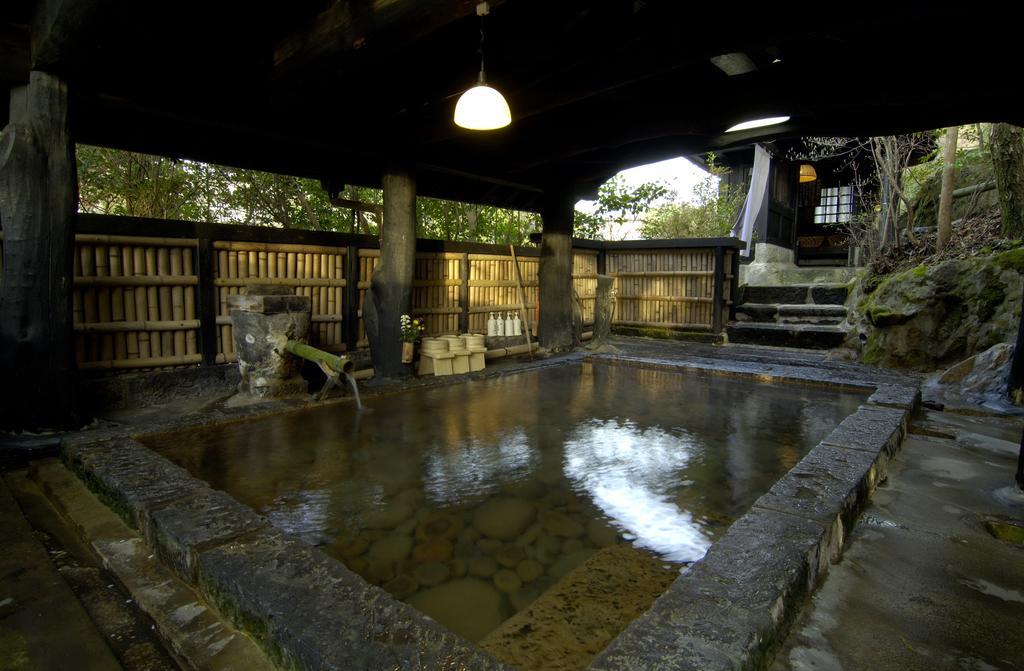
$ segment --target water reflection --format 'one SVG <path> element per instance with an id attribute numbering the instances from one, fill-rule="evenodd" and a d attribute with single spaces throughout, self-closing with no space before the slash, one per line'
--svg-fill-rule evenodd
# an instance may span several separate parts
<path id="1" fill-rule="evenodd" d="M 481 499 L 495 492 L 503 481 L 524 479 L 540 459 L 522 427 L 516 427 L 503 434 L 481 438 L 465 438 L 454 443 L 436 442 L 428 449 L 424 462 L 423 489 L 427 500 L 439 506 L 451 506 L 466 500 Z"/>
<path id="2" fill-rule="evenodd" d="M 614 365 L 586 364 L 554 367 L 508 376 L 366 399 L 367 412 L 343 412 L 332 406 L 159 437 L 148 442 L 175 462 L 266 515 L 281 528 L 325 544 L 340 536 L 364 534 L 359 521 L 376 510 L 392 513 L 401 533 L 412 533 L 427 515 L 442 512 L 468 528 L 477 506 L 498 495 L 529 499 L 539 520 L 545 511 L 570 516 L 580 525 L 609 525 L 635 539 L 633 544 L 666 559 L 687 562 L 700 557 L 712 541 L 762 493 L 863 400 L 860 395 L 804 387 L 763 385 L 740 379 L 710 377 Z M 590 541 L 584 536 L 572 539 L 571 548 Z M 377 528 L 376 536 L 394 532 Z"/>
<path id="3" fill-rule="evenodd" d="M 591 420 L 578 427 L 565 444 L 565 473 L 577 488 L 584 490 L 598 508 L 621 530 L 635 537 L 634 545 L 649 550 L 670 561 L 692 562 L 701 558 L 711 543 L 689 511 L 681 510 L 672 498 L 672 492 L 682 485 L 678 475 L 689 464 L 696 447 L 695 439 L 680 429 L 674 436 L 655 426 L 642 430 L 633 423 L 614 420 Z"/>

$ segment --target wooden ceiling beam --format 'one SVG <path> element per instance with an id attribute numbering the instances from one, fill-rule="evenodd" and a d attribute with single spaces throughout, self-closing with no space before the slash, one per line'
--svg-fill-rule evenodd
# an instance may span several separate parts
<path id="1" fill-rule="evenodd" d="M 103 12 L 114 4 L 113 0 L 38 0 L 30 28 L 31 54 L 31 69 L 61 72 L 80 50 L 89 45 L 92 35 L 92 27 L 96 25 Z"/>
<path id="2" fill-rule="evenodd" d="M 305 27 L 287 36 L 275 45 L 273 51 L 273 78 L 279 81 L 310 70 L 320 71 L 326 63 L 334 63 L 339 57 L 383 44 L 400 49 L 456 21 L 475 14 L 477 0 L 337 0 Z M 492 8 L 502 4 L 505 0 L 489 0 Z"/>

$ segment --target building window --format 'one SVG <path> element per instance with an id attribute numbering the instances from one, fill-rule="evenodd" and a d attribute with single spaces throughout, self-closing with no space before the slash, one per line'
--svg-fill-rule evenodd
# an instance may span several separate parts
<path id="1" fill-rule="evenodd" d="M 820 204 L 815 207 L 814 216 L 814 224 L 826 224 L 845 223 L 851 220 L 854 210 L 854 194 L 852 185 L 824 188 L 821 191 Z"/>

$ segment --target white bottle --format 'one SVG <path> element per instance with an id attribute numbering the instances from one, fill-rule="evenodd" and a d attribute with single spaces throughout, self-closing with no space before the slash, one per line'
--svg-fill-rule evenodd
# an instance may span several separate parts
<path id="1" fill-rule="evenodd" d="M 497 330 L 497 321 L 495 318 L 495 314 L 491 312 L 487 321 L 487 336 L 492 337 L 498 335 Z"/>
<path id="2" fill-rule="evenodd" d="M 496 329 L 495 336 L 505 336 L 505 323 L 499 311 L 496 321 Z"/>
<path id="3" fill-rule="evenodd" d="M 513 324 L 513 336 L 522 336 L 522 322 L 518 312 L 515 312 L 512 324 Z"/>

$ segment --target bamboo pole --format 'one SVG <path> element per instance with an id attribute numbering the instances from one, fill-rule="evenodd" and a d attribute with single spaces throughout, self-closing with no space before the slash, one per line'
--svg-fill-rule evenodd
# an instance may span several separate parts
<path id="1" fill-rule="evenodd" d="M 118 279 L 109 277 L 109 264 L 108 247 L 98 245 L 93 247 L 95 258 L 95 273 L 98 278 L 103 278 L 107 279 L 107 285 L 98 289 L 97 294 L 98 321 L 105 322 L 111 322 L 111 290 L 105 287 L 112 285 Z M 113 337 L 109 335 L 101 335 L 100 342 L 99 358 L 103 360 L 114 359 Z"/>
<path id="2" fill-rule="evenodd" d="M 111 289 L 111 321 L 120 322 L 125 320 L 125 301 L 123 284 L 120 284 Z M 107 248 L 110 264 L 110 276 L 123 283 L 123 274 L 121 248 L 115 244 Z M 113 339 L 114 347 L 114 359 L 128 359 L 127 346 L 127 341 L 124 333 L 116 333 Z"/>
<path id="3" fill-rule="evenodd" d="M 284 252 L 288 253 L 315 254 L 344 254 L 347 248 L 343 246 L 330 246 L 286 243 L 272 243 L 229 241 L 214 241 L 214 249 L 248 253 L 252 252 L 277 253 Z"/>
<path id="4" fill-rule="evenodd" d="M 167 285 L 162 285 L 158 288 L 159 320 L 169 321 L 173 318 L 172 295 L 171 287 Z M 170 265 L 170 250 L 166 248 L 156 248 L 158 276 L 167 276 L 171 274 Z M 174 334 L 167 332 L 162 332 L 160 337 L 161 343 L 161 351 L 164 357 L 171 357 L 180 354 L 174 351 Z"/>
<path id="5" fill-rule="evenodd" d="M 146 319 L 148 315 L 148 290 L 143 287 L 134 288 L 135 314 L 135 319 Z M 133 261 L 133 271 L 132 280 L 146 274 L 146 262 L 145 249 L 141 247 L 134 247 L 132 251 Z M 141 333 L 137 335 L 138 343 L 138 358 L 151 358 L 151 347 L 149 333 Z"/>
<path id="6" fill-rule="evenodd" d="M 174 320 L 185 320 L 184 290 L 183 286 L 173 286 L 171 290 L 171 315 Z M 170 248 L 170 271 L 172 275 L 180 276 L 184 274 L 181 247 Z M 186 355 L 186 340 L 184 332 L 174 332 L 173 337 L 173 350 L 176 355 Z"/>
<path id="7" fill-rule="evenodd" d="M 127 235 L 83 234 L 75 234 L 75 239 L 78 244 L 101 245 L 109 245 L 148 246 L 156 247 L 163 246 L 170 247 L 197 246 L 198 242 L 196 238 L 176 238 Z"/>
<path id="8" fill-rule="evenodd" d="M 514 246 L 510 245 L 511 256 L 520 298 L 520 304 L 523 315 L 523 330 L 531 359 L 532 361 L 533 355 L 530 332 L 531 330 L 529 316 L 526 307 L 526 298 L 523 286 L 517 257 L 515 251 Z"/>
<path id="9" fill-rule="evenodd" d="M 135 287 L 129 285 L 124 288 L 124 317 L 126 321 L 136 321 L 136 310 Z M 122 270 L 125 278 L 131 278 L 134 274 L 134 247 L 124 246 L 122 252 Z M 139 351 L 138 334 L 131 331 L 126 334 L 126 342 L 127 358 L 132 359 L 139 358 Z"/>
<path id="10" fill-rule="evenodd" d="M 197 289 L 189 287 L 184 289 L 184 318 L 189 321 L 196 320 L 196 297 Z M 196 329 L 191 329 L 186 332 L 186 354 L 191 355 L 198 353 L 197 338 L 197 330 L 200 326 L 197 319 Z M 183 260 L 184 272 L 195 274 L 196 272 L 193 249 L 188 248 L 184 248 L 182 252 L 183 256 Z"/>
<path id="11" fill-rule="evenodd" d="M 202 355 L 192 355 L 174 356 L 118 360 L 106 360 L 85 362 L 78 367 L 83 370 L 115 370 L 145 368 L 160 368 L 201 363 Z"/>
<path id="12" fill-rule="evenodd" d="M 160 321 L 154 322 L 135 320 L 130 321 L 85 323 L 74 324 L 74 331 L 85 333 L 123 333 L 135 331 L 148 331 L 152 332 L 167 331 L 183 331 L 198 328 L 200 324 L 199 320 L 194 319 L 186 320 Z"/>

